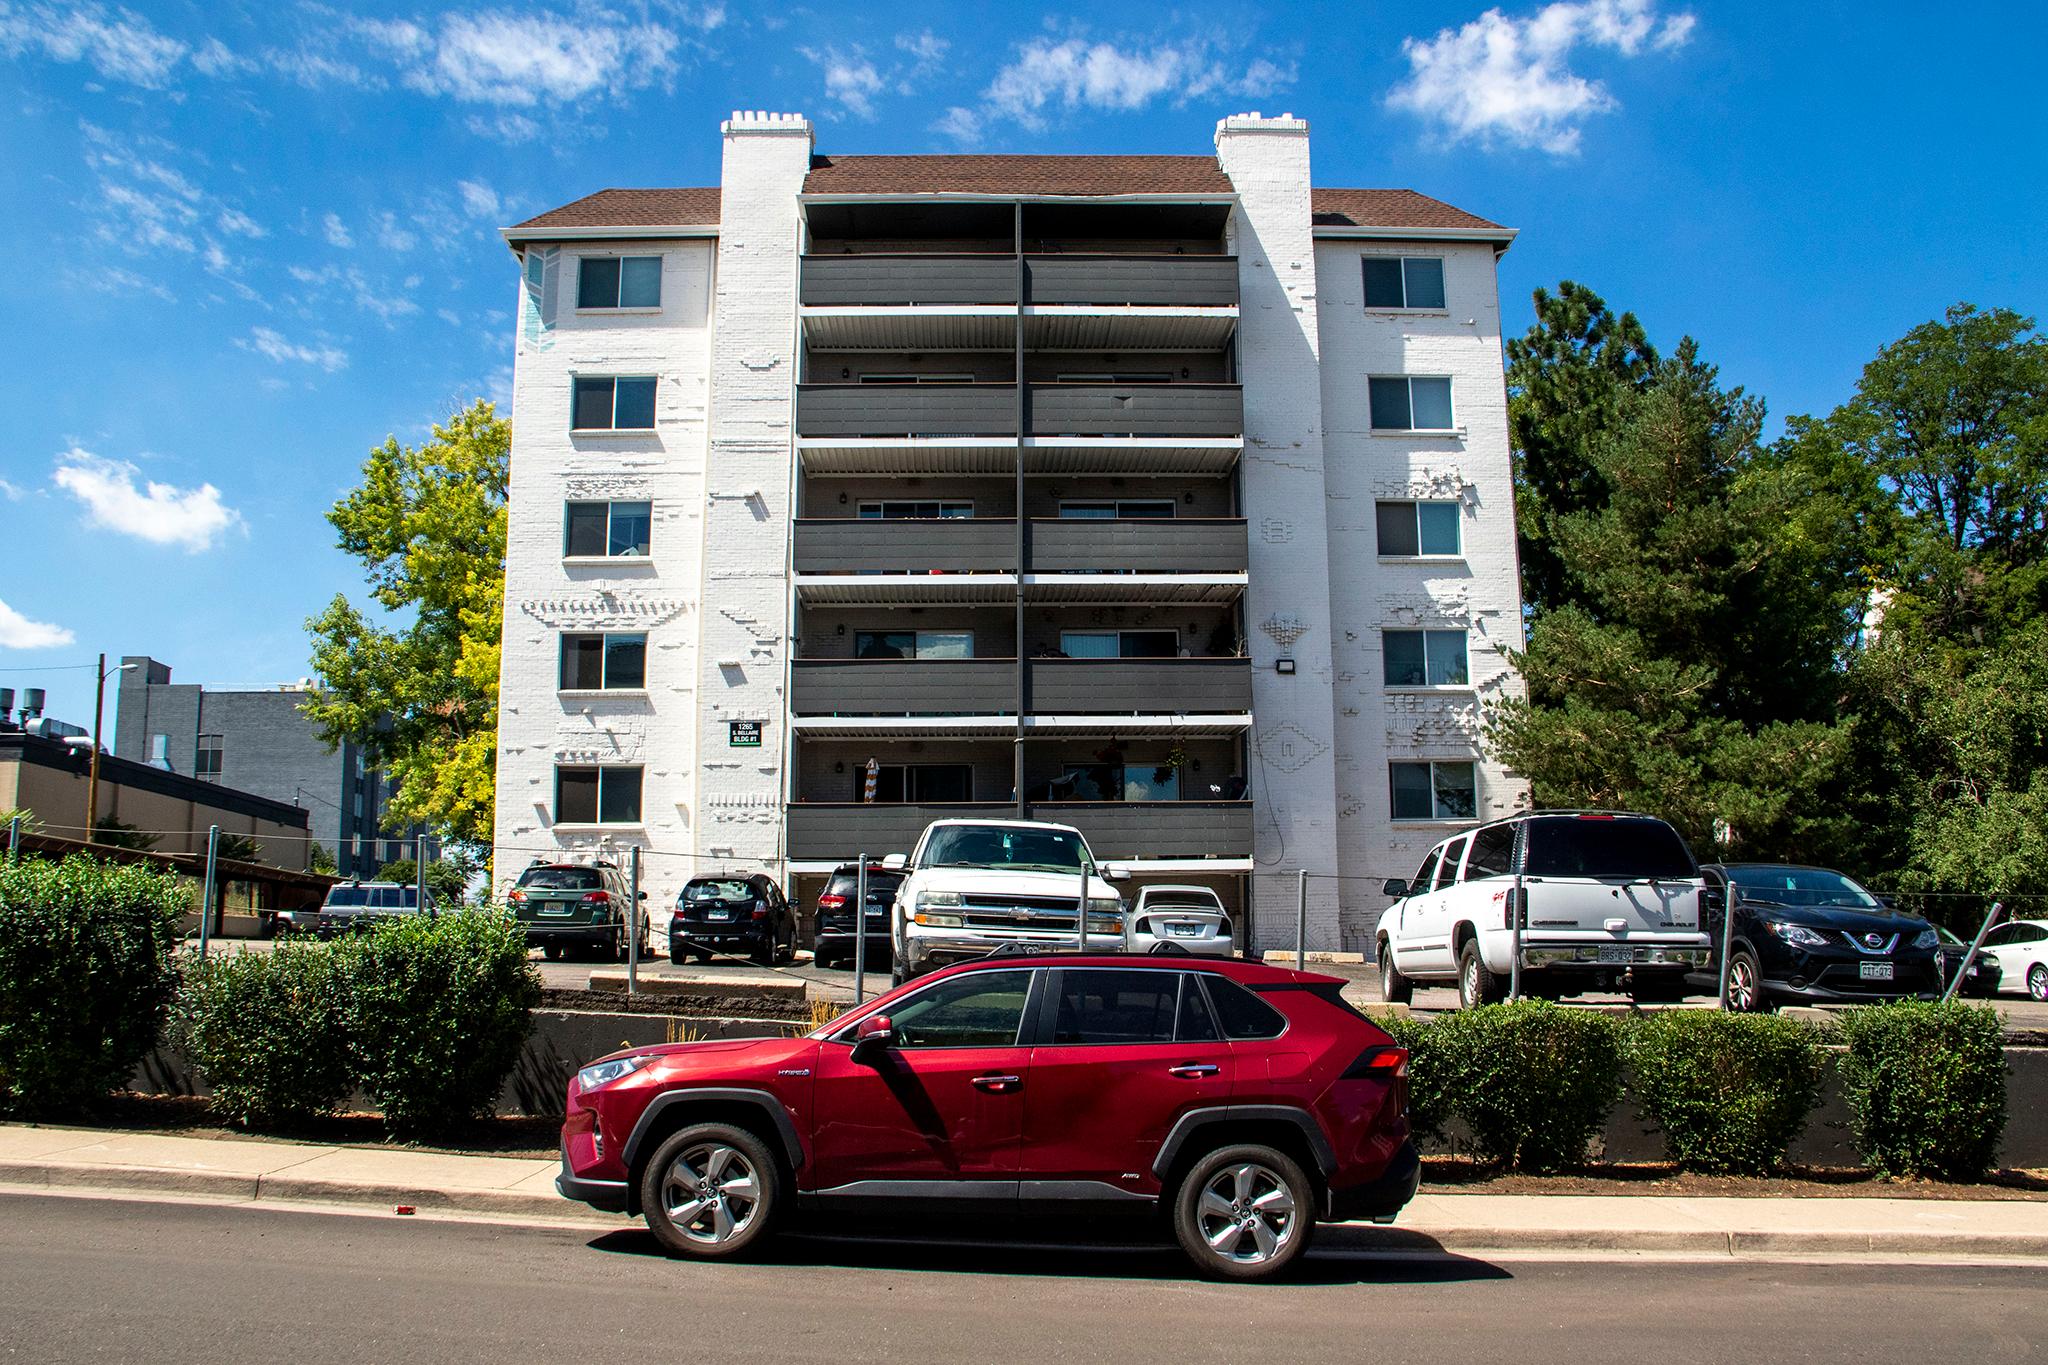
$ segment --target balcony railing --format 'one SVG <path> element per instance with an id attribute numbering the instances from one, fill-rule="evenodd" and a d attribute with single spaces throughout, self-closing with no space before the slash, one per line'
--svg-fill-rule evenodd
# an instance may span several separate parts
<path id="1" fill-rule="evenodd" d="M 1235 257 L 1174 255 L 1140 256 L 1035 255 L 1027 258 L 1028 298 L 1032 304 L 1046 305 L 1225 307 L 1238 305 L 1238 264 Z"/>
<path id="2" fill-rule="evenodd" d="M 1041 802 L 1028 805 L 1026 817 L 1079 827 L 1098 858 L 1126 861 L 1148 859 L 1249 858 L 1252 850 L 1252 803 L 1248 801 L 1189 801 L 1185 802 Z M 798 861 L 837 861 L 865 854 L 909 853 L 929 822 L 948 818 L 1015 819 L 1017 807 L 1011 802 L 870 804 L 796 802 L 787 807 L 788 856 Z"/>
<path id="3" fill-rule="evenodd" d="M 1242 390 L 1238 384 L 1038 384 L 1031 387 L 1029 409 L 1030 433 L 1038 437 L 1080 436 L 1231 437 L 1243 432 Z"/>
<path id="4" fill-rule="evenodd" d="M 1014 436 L 1017 429 L 1016 386 L 1007 384 L 799 384 L 796 405 L 797 434 L 801 437 L 907 437 Z"/>
<path id="5" fill-rule="evenodd" d="M 1017 676 L 1015 659 L 858 659 L 798 659 L 792 664 L 791 711 L 798 716 L 965 715 L 1015 714 Z"/>
<path id="6" fill-rule="evenodd" d="M 1248 658 L 1163 658 L 1159 659 L 1035 659 L 1028 661 L 1027 707 L 1037 714 L 1235 714 L 1251 711 L 1252 683 Z"/>
<path id="7" fill-rule="evenodd" d="M 797 520 L 794 524 L 794 571 L 799 574 L 912 573 L 959 574 L 1015 571 L 1017 561 L 1016 524 L 1012 519 L 943 518 L 908 520 L 838 518 Z"/>
<path id="8" fill-rule="evenodd" d="M 1018 260 L 1011 255 L 863 254 L 806 256 L 802 262 L 801 302 L 805 307 L 874 306 L 1012 305 L 1018 302 Z"/>
<path id="9" fill-rule="evenodd" d="M 1233 518 L 1175 518 L 1167 519 L 1124 519 L 1034 518 L 1030 525 L 1029 568 L 1036 573 L 1234 573 L 1248 570 L 1248 537 L 1246 520 Z"/>

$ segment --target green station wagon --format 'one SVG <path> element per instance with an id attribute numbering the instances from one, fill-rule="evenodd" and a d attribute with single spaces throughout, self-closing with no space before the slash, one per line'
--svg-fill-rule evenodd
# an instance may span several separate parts
<path id="1" fill-rule="evenodd" d="M 622 962 L 627 956 L 630 892 L 617 866 L 604 860 L 585 864 L 537 862 L 524 870 L 508 897 L 512 910 L 525 931 L 528 946 L 541 946 L 549 960 L 558 962 L 574 952 Z M 647 957 L 647 928 L 643 917 L 640 924 L 640 957 Z"/>

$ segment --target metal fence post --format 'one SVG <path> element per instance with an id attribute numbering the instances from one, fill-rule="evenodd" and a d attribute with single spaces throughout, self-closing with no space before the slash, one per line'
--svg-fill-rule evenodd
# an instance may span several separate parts
<path id="1" fill-rule="evenodd" d="M 1985 939 L 2003 912 L 2003 902 L 1994 902 L 1957 971 L 1941 997 L 1944 1004 L 1953 998 L 1977 956 Z"/>
<path id="2" fill-rule="evenodd" d="M 1514 885 L 1510 893 L 1509 920 L 1511 953 L 1509 995 L 1511 1000 L 1520 1000 L 1522 993 L 1523 922 L 1525 918 L 1526 885 L 1523 873 L 1517 871 Z"/>
<path id="3" fill-rule="evenodd" d="M 1296 930 L 1296 971 L 1306 970 L 1306 931 L 1309 873 L 1303 868 L 1298 870 Z"/>
<path id="4" fill-rule="evenodd" d="M 202 958 L 208 956 L 216 890 L 216 872 L 220 827 L 216 824 L 209 827 L 204 885 L 204 901 L 201 914 L 199 951 Z"/>
<path id="5" fill-rule="evenodd" d="M 629 897 L 626 927 L 627 937 L 627 991 L 629 996 L 637 994 L 641 916 L 641 847 L 636 844 L 629 848 Z"/>
<path id="6" fill-rule="evenodd" d="M 20 831 L 21 817 L 17 813 L 9 820 L 8 852 L 11 860 L 18 860 L 20 840 Z"/>
<path id="7" fill-rule="evenodd" d="M 1740 896 L 1739 889 L 1730 876 L 1724 879 L 1724 923 L 1722 928 L 1721 957 L 1719 977 L 1719 994 L 1720 1008 L 1725 1012 L 1731 1009 L 1730 993 L 1732 949 L 1736 911 Z"/>
<path id="8" fill-rule="evenodd" d="M 415 878 L 416 908 L 425 912 L 431 921 L 435 916 L 434 908 L 428 902 L 427 893 L 425 836 L 423 826 L 421 832 L 415 839 Z"/>
<path id="9" fill-rule="evenodd" d="M 865 963 L 866 955 L 865 944 L 866 938 L 865 921 L 867 905 L 867 861 L 864 851 L 858 858 L 856 884 L 856 900 L 853 919 L 855 938 L 854 952 L 855 994 L 854 1003 L 856 1007 L 864 1002 Z"/>
<path id="10" fill-rule="evenodd" d="M 1079 903 L 1077 918 L 1077 945 L 1079 953 L 1086 954 L 1088 950 L 1088 936 L 1089 862 L 1085 851 L 1081 858 Z"/>

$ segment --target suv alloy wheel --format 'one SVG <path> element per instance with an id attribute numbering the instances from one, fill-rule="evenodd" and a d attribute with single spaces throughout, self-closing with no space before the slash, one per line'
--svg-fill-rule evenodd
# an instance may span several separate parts
<path id="1" fill-rule="evenodd" d="M 1467 1009 L 1500 1002 L 1504 993 L 1499 979 L 1484 962 L 1477 939 L 1467 939 L 1460 952 L 1458 982 L 1461 1007 Z"/>
<path id="2" fill-rule="evenodd" d="M 1175 1233 L 1184 1251 L 1207 1276 L 1232 1280 L 1260 1280 L 1278 1275 L 1307 1249 L 1315 1222 L 1315 1189 L 1297 1163 L 1275 1148 L 1250 1143 L 1219 1149 L 1195 1163 L 1179 1187 L 1175 1204 Z"/>
<path id="3" fill-rule="evenodd" d="M 685 1127 L 663 1142 L 648 1162 L 641 1178 L 641 1201 L 649 1227 L 669 1253 L 699 1259 L 735 1258 L 769 1232 L 781 1208 L 781 1174 L 773 1155 L 755 1134 L 731 1125 L 706 1123 Z"/>
<path id="4" fill-rule="evenodd" d="M 1388 942 L 1383 937 L 1378 945 L 1382 1002 L 1393 1004 L 1404 1004 L 1412 1001 L 1414 982 L 1400 972 L 1394 961 L 1391 948 Z"/>

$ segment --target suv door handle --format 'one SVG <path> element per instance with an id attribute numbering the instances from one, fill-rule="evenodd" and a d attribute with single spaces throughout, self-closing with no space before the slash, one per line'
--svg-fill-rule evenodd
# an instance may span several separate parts
<path id="1" fill-rule="evenodd" d="M 1217 1074 L 1220 1070 L 1219 1065 L 1206 1063 L 1176 1065 L 1168 1068 L 1169 1074 L 1183 1078 L 1199 1078 Z"/>
<path id="2" fill-rule="evenodd" d="M 1022 1076 L 1010 1075 L 986 1075 L 972 1078 L 971 1083 L 974 1087 L 987 1093 L 998 1094 L 1012 1093 L 1022 1088 Z"/>

